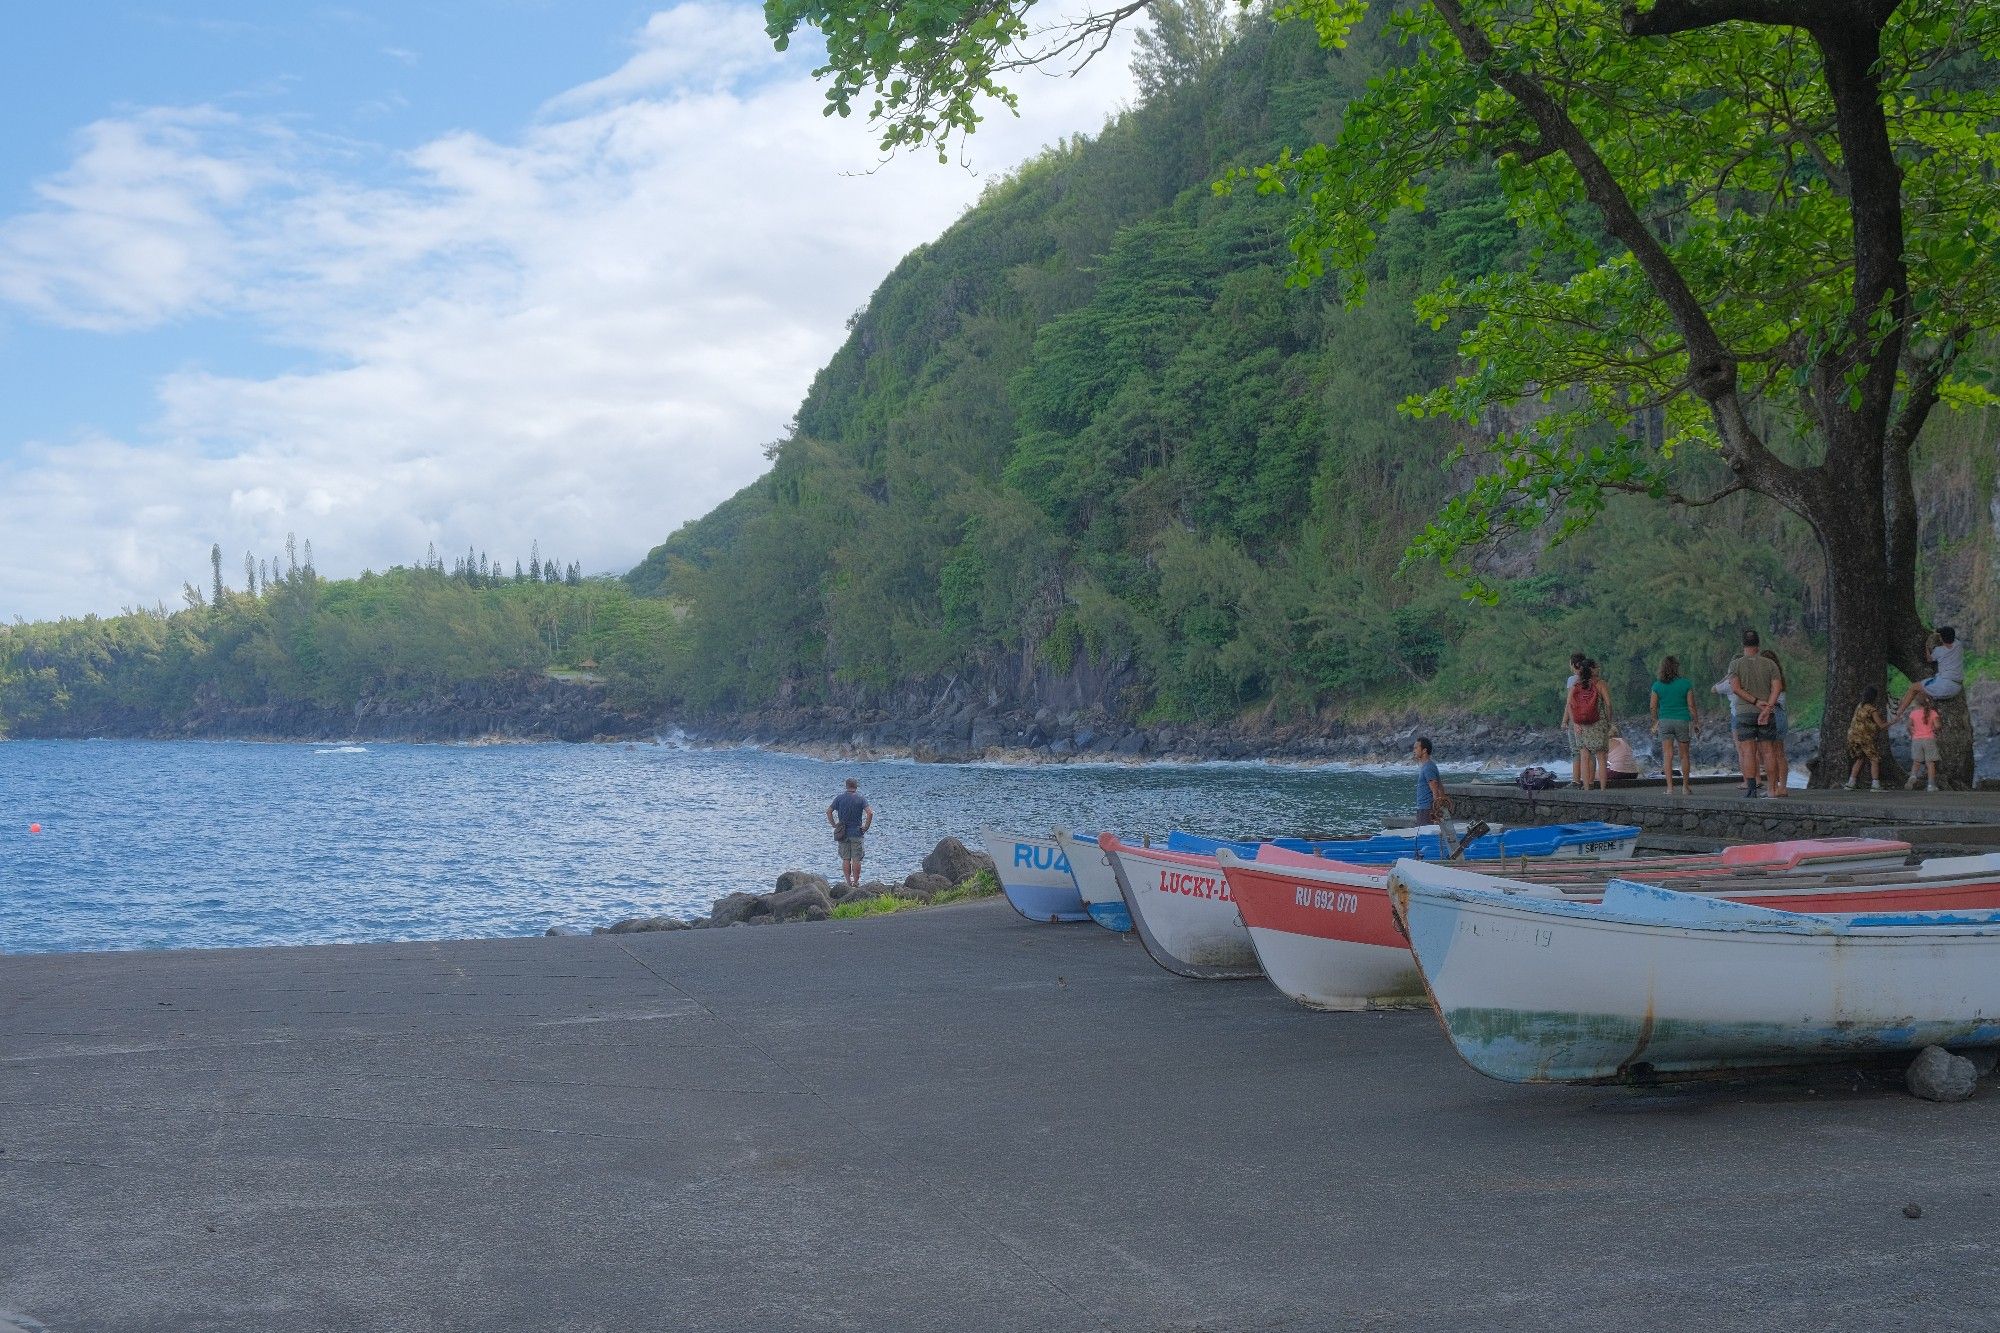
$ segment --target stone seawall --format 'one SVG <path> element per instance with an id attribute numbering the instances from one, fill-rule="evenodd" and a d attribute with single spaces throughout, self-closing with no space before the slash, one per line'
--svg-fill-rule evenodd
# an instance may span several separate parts
<path id="1" fill-rule="evenodd" d="M 1691 797 L 1670 796 L 1660 787 L 1586 792 L 1563 787 L 1531 796 L 1517 787 L 1480 783 L 1448 784 L 1456 816 L 1499 824 L 1539 824 L 1593 820 L 1636 825 L 1651 835 L 1722 842 L 1757 842 L 1833 836 L 1891 835 L 1925 843 L 1983 845 L 2000 819 L 2000 793 L 1844 792 L 1800 792 L 1781 800 L 1741 798 L 1734 782 L 1699 786 Z"/>

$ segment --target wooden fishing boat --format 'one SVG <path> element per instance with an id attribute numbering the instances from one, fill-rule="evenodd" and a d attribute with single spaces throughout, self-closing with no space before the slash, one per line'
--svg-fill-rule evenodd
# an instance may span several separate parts
<path id="1" fill-rule="evenodd" d="M 1081 922 L 1090 920 L 1063 852 L 1049 836 L 1017 835 L 988 828 L 982 830 L 982 840 L 995 865 L 996 874 L 1009 904 L 1024 918 L 1039 923 Z"/>
<path id="2" fill-rule="evenodd" d="M 1110 834 L 1102 834 L 1097 843 L 1107 857 L 1139 938 L 1151 957 L 1170 972 L 1197 979 L 1236 979 L 1262 975 L 1254 951 L 1214 855 L 1157 848 L 1132 847 Z"/>
<path id="3" fill-rule="evenodd" d="M 1388 890 L 1436 1011 L 1460 1056 L 1482 1073 L 1504 1081 L 1589 1083 L 1783 1066 L 1940 1046 L 2000 1045 L 2000 909 L 1837 913 L 1794 912 L 1615 879 L 1595 904 L 1524 892 L 1509 882 L 1443 866 L 1405 860 L 1391 871 Z"/>
<path id="4" fill-rule="evenodd" d="M 1097 839 L 1058 830 L 1053 833 L 1054 840 L 1066 859 L 1077 890 L 1091 919 L 1105 928 L 1121 933 L 1130 932 L 1133 928 L 1130 912 L 1118 887 L 1116 875 L 1108 855 L 1097 844 Z"/>
<path id="5" fill-rule="evenodd" d="M 1425 1002 L 1419 977 L 1390 909 L 1384 868 L 1344 865 L 1267 844 L 1253 861 L 1223 849 L 1217 858 L 1264 972 L 1278 988 L 1307 1007 L 1337 1010 L 1402 1007 Z M 2000 874 L 2000 858 L 1950 858 L 1904 872 L 1910 844 L 1886 839 L 1826 838 L 1741 846 L 1710 853 L 1611 863 L 1556 859 L 1522 863 L 1519 873 L 1531 892 L 1592 898 L 1614 873 L 1694 885 L 1703 892 L 1809 911 L 2000 906 L 1989 881 Z M 1856 876 L 1870 876 L 1874 891 L 1856 900 Z"/>

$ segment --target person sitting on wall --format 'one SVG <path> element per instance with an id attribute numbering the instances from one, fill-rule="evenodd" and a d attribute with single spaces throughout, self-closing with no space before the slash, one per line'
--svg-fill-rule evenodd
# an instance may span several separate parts
<path id="1" fill-rule="evenodd" d="M 1633 749 L 1623 737 L 1614 735 L 1610 739 L 1603 760 L 1608 781 L 1615 783 L 1635 781 L 1639 775 L 1639 764 Z"/>

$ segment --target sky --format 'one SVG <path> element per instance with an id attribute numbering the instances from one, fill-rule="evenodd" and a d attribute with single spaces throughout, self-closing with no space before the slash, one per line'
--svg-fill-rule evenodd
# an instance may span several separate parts
<path id="1" fill-rule="evenodd" d="M 477 548 L 506 563 L 540 550 L 593 573 L 622 573 L 670 533 L 753 479 L 854 312 L 902 255 L 948 226 L 993 178 L 1063 135 L 1095 131 L 1134 94 L 1122 48 L 1071 77 L 1025 76 L 1020 118 L 994 114 L 968 145 L 969 169 L 918 153 L 880 164 L 867 124 L 823 116 L 812 41 L 773 52 L 756 5 L 694 0 L 664 8 L 605 0 L 414 0 L 287 6 L 245 3 L 45 5 L 21 12 L 0 57 L 0 468 L 0 620 L 179 605 L 184 581 L 207 587 L 212 542 L 237 587 L 245 551 L 268 558 L 295 532 L 328 577 Z"/>

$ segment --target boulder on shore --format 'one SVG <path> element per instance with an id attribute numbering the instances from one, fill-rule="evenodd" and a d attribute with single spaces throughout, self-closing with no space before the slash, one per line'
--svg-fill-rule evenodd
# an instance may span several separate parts
<path id="1" fill-rule="evenodd" d="M 1906 1071 L 1906 1086 L 1913 1095 L 1929 1100 L 1942 1102 L 1965 1100 L 1973 1095 L 1977 1079 L 1977 1069 L 1971 1060 L 1953 1054 L 1941 1047 L 1933 1045 L 1924 1048 Z"/>
<path id="2" fill-rule="evenodd" d="M 816 887 L 823 893 L 830 893 L 832 887 L 827 878 L 818 874 L 798 869 L 793 869 L 780 873 L 776 878 L 775 889 L 778 894 L 803 888 Z"/>
<path id="3" fill-rule="evenodd" d="M 952 881 L 942 875 L 921 871 L 909 875 L 903 883 L 891 890 L 896 896 L 928 903 L 954 886 Z"/>
<path id="4" fill-rule="evenodd" d="M 833 905 L 825 880 L 818 877 L 811 877 L 818 882 L 801 883 L 794 887 L 781 889 L 767 896 L 765 900 L 769 917 L 775 921 L 782 922 L 794 920 L 825 920 Z"/>
<path id="5" fill-rule="evenodd" d="M 745 892 L 733 892 L 719 899 L 712 905 L 709 918 L 712 925 L 726 926 L 746 922 L 769 911 L 763 896 Z"/>
<path id="6" fill-rule="evenodd" d="M 598 928 L 592 933 L 621 934 L 684 930 L 692 928 L 690 922 L 678 918 L 661 915 L 624 919 L 606 927 Z"/>
<path id="7" fill-rule="evenodd" d="M 894 894 L 898 886 L 877 880 L 850 887 L 845 883 L 833 886 L 830 896 L 833 903 L 837 905 L 851 901 L 861 901 L 881 896 Z"/>
<path id="8" fill-rule="evenodd" d="M 971 850 L 955 837 L 945 837 L 922 860 L 922 871 L 927 874 L 944 877 L 949 886 L 955 886 L 970 878 L 981 870 L 994 868 L 991 857 Z"/>

